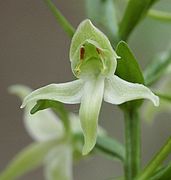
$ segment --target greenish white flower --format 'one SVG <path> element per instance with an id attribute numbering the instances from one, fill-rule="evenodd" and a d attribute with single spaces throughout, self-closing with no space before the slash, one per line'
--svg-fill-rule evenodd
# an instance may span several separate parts
<path id="1" fill-rule="evenodd" d="M 27 130 L 30 136 L 35 140 L 37 144 L 42 144 L 42 148 L 37 156 L 42 153 L 45 151 L 43 159 L 42 161 L 42 156 L 39 161 L 41 161 L 45 164 L 44 169 L 45 167 L 45 176 L 47 180 L 72 180 L 72 169 L 73 153 L 77 147 L 73 147 L 73 145 L 70 141 L 65 138 L 65 130 L 63 125 L 61 121 L 52 111 L 48 109 L 40 111 L 33 115 L 30 114 L 30 111 L 33 106 L 33 103 L 28 103 L 25 109 L 24 114 L 24 123 Z M 30 93 L 31 93 L 31 89 L 25 86 L 19 85 L 15 85 L 10 87 L 10 92 L 19 96 L 23 100 L 24 97 Z M 82 132 L 79 119 L 76 115 L 71 113 L 69 116 L 72 134 L 76 133 L 80 133 Z M 15 163 L 11 167 L 21 166 L 20 165 L 24 161 L 16 159 Z M 25 158 L 29 158 L 29 154 L 27 152 Z M 6 170 L 8 178 L 8 173 L 11 170 L 9 165 L 10 170 Z M 21 168 L 17 168 L 18 170 Z M 5 175 L 6 178 L 6 172 Z"/>
<path id="2" fill-rule="evenodd" d="M 83 154 L 89 153 L 93 148 L 96 142 L 98 119 L 99 114 L 103 98 L 107 102 L 118 105 L 128 101 L 145 98 L 151 100 L 155 106 L 159 106 L 159 98 L 152 93 L 150 89 L 141 84 L 133 83 L 128 82 L 120 78 L 114 74 L 117 66 L 117 60 L 118 56 L 113 49 L 107 37 L 99 30 L 92 24 L 90 20 L 84 20 L 78 27 L 74 35 L 71 43 L 70 54 L 70 58 L 72 70 L 74 74 L 78 79 L 74 81 L 65 83 L 57 84 L 51 84 L 34 91 L 25 98 L 23 102 L 22 107 L 26 105 L 31 102 L 34 103 L 41 99 L 47 99 L 52 100 L 59 101 L 63 103 L 72 104 L 81 103 L 79 113 L 81 124 L 83 131 L 85 142 L 83 149 Z"/>

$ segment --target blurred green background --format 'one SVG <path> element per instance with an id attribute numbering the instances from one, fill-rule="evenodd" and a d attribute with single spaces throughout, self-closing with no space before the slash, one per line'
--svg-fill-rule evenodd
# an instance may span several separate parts
<path id="1" fill-rule="evenodd" d="M 0 89 L 0 171 L 2 171 L 9 161 L 24 147 L 29 144 L 32 140 L 25 131 L 22 120 L 22 111 L 19 107 L 21 103 L 18 98 L 8 94 L 7 89 L 11 84 L 26 84 L 34 89 L 51 83 L 56 83 L 69 81 L 74 78 L 71 71 L 69 57 L 69 52 L 70 40 L 58 24 L 42 0 L 14 0 L 16 1 L 8 0 L 4 1 L 0 0 L 0 80 L 1 84 Z M 141 22 L 131 36 L 129 43 L 139 62 L 143 69 L 155 54 L 167 49 L 171 44 L 171 24 L 167 23 L 163 23 L 147 18 Z M 152 125 L 142 122 L 142 148 L 143 164 L 149 160 L 154 153 L 165 141 L 170 134 L 171 130 L 171 117 L 169 112 L 159 116 Z M 120 162 L 113 162 L 102 157 L 97 156 L 90 159 L 86 159 L 82 161 L 74 166 L 74 174 L 75 180 L 103 180 L 107 177 L 119 176 L 122 172 L 122 168 Z M 118 108 L 104 102 L 100 116 L 100 124 L 108 130 L 110 135 L 117 138 L 123 142 L 123 116 Z M 54 1 L 61 11 L 75 28 L 86 17 L 85 12 L 84 0 L 65 0 L 61 1 L 55 0 Z M 36 179 L 36 180 L 43 179 L 42 168 L 32 172 L 21 178 L 25 180 Z M 157 8 L 171 12 L 171 0 L 162 0 L 154 6 Z M 78 106 L 66 106 L 74 112 L 78 112 Z M 114 0 L 117 2 L 122 0 Z"/>

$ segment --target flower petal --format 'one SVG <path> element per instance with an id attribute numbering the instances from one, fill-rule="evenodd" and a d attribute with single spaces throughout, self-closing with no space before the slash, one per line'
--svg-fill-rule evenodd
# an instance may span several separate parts
<path id="1" fill-rule="evenodd" d="M 150 89 L 141 84 L 133 83 L 128 82 L 122 79 L 115 75 L 114 75 L 108 79 L 106 79 L 105 84 L 104 100 L 107 102 L 114 104 L 121 104 L 125 102 L 137 99 L 143 99 L 143 98 L 151 100 L 154 104 L 156 106 L 160 105 L 159 104 L 159 98 L 155 95 L 152 93 Z"/>
<path id="2" fill-rule="evenodd" d="M 24 120 L 25 126 L 28 132 L 32 138 L 38 141 L 45 141 L 53 139 L 57 139 L 62 137 L 64 132 L 64 129 L 62 124 L 58 117 L 50 110 L 44 110 L 33 115 L 30 114 L 30 108 L 26 108 L 24 115 Z"/>
<path id="3" fill-rule="evenodd" d="M 31 116 L 30 111 L 33 106 L 33 104 L 32 103 L 28 103 L 25 109 L 24 114 L 24 123 L 27 130 L 30 136 L 37 141 L 45 141 L 53 139 L 57 139 L 61 137 L 63 135 L 64 131 L 63 125 L 62 124 L 58 117 L 50 110 L 48 109 L 35 113 L 37 114 L 32 115 Z M 17 95 L 23 100 L 25 96 L 31 93 L 31 89 L 26 86 L 20 85 L 13 85 L 15 86 L 11 86 L 10 89 L 9 89 L 12 94 L 16 94 Z"/>
<path id="4" fill-rule="evenodd" d="M 79 63 L 83 61 L 80 61 L 80 48 L 85 45 L 83 44 L 86 42 L 90 43 L 96 47 L 98 49 L 104 50 L 105 51 L 101 54 L 103 54 L 108 71 L 106 71 L 110 74 L 115 72 L 116 67 L 117 63 L 116 58 L 118 58 L 117 54 L 116 54 L 111 45 L 106 35 L 94 26 L 89 19 L 87 19 L 82 22 L 81 22 L 76 31 L 72 39 L 71 45 L 70 48 L 70 58 L 72 70 L 74 74 L 78 77 L 76 73 L 75 74 L 75 69 Z M 85 55 L 87 54 L 92 55 L 92 53 L 89 49 L 86 53 L 85 51 Z M 104 52 L 108 52 L 106 53 L 108 54 L 104 53 Z M 84 57 L 84 52 L 83 55 Z"/>
<path id="5" fill-rule="evenodd" d="M 65 145 L 61 146 L 57 146 L 57 147 L 52 149 L 49 153 L 45 160 L 45 175 L 47 180 L 72 180 L 72 152 L 69 146 Z"/>
<path id="6" fill-rule="evenodd" d="M 71 43 L 70 54 L 70 59 L 71 61 L 74 60 L 73 57 L 77 51 L 80 46 L 87 40 L 92 40 L 98 43 L 99 46 L 103 49 L 109 50 L 115 59 L 118 57 L 114 50 L 113 49 L 106 35 L 94 26 L 89 19 L 87 19 L 82 22 L 81 22 L 76 31 L 74 35 Z"/>
<path id="7" fill-rule="evenodd" d="M 78 133 L 82 133 L 81 124 L 80 123 L 80 119 L 78 115 L 73 113 L 70 113 L 69 116 L 70 121 L 71 131 L 76 134 Z"/>
<path id="8" fill-rule="evenodd" d="M 79 113 L 81 122 L 81 125 L 83 130 L 85 142 L 83 149 L 83 153 L 84 155 L 89 153 L 92 149 L 94 146 L 96 142 L 97 130 L 98 122 L 98 118 L 102 101 L 103 97 L 104 87 L 104 78 L 100 77 L 97 79 L 92 79 L 86 82 L 84 88 L 84 92 L 83 96 L 81 100 L 81 105 Z"/>
<path id="9" fill-rule="evenodd" d="M 25 98 L 23 103 L 21 107 L 22 109 L 27 103 L 31 102 L 35 102 L 41 99 L 46 99 L 58 101 L 65 103 L 71 104 L 80 103 L 80 101 L 82 94 L 83 81 L 81 80 L 76 80 L 74 81 L 65 83 L 57 84 L 51 84 L 44 87 L 38 89 L 34 91 Z"/>

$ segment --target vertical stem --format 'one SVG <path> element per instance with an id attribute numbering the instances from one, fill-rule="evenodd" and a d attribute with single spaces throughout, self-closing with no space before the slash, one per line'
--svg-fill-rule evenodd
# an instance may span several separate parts
<path id="1" fill-rule="evenodd" d="M 133 180 L 134 177 L 138 174 L 140 166 L 140 122 L 137 110 L 132 110 L 134 111 L 126 111 L 124 112 L 125 122 L 125 141 L 126 151 L 125 170 L 125 179 L 128 180 Z"/>

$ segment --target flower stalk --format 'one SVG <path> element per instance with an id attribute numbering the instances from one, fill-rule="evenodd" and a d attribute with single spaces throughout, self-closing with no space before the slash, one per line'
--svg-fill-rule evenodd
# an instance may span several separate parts
<path id="1" fill-rule="evenodd" d="M 167 157 L 171 152 L 171 136 L 166 143 L 161 149 L 154 157 L 151 161 L 142 172 L 138 177 L 137 180 L 145 180 L 149 178 L 161 164 Z"/>
<path id="2" fill-rule="evenodd" d="M 160 10 L 155 10 L 151 9 L 148 13 L 148 16 L 154 19 L 159 20 L 165 22 L 171 22 L 171 13 L 167 12 L 159 11 Z"/>
<path id="3" fill-rule="evenodd" d="M 126 110 L 124 111 L 125 125 L 125 143 L 126 153 L 125 166 L 124 168 L 125 172 L 125 176 L 126 180 L 132 180 L 138 174 L 140 167 L 140 128 L 140 121 L 139 116 L 137 110 L 136 111 L 135 109 L 130 111 Z"/>
<path id="4" fill-rule="evenodd" d="M 73 37 L 75 31 L 73 27 L 68 21 L 61 13 L 56 7 L 51 0 L 44 0 L 44 1 L 47 5 L 50 10 L 55 17 L 58 22 L 63 29 L 68 35 L 68 36 L 72 38 L 72 35 Z"/>

